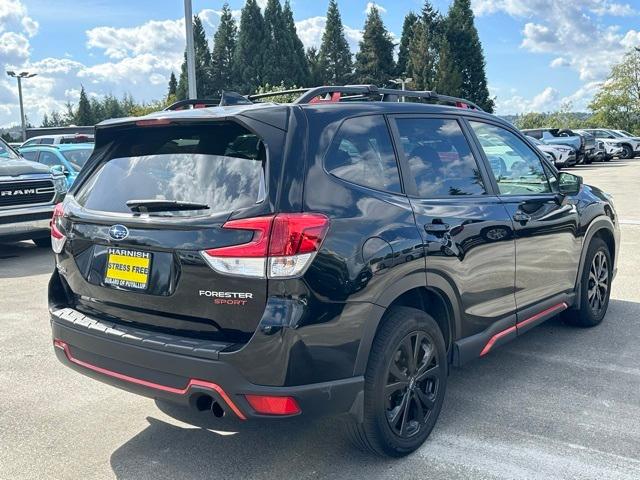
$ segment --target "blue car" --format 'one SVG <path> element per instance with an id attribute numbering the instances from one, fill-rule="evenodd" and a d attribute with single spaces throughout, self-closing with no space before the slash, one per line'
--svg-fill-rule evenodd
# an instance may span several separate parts
<path id="1" fill-rule="evenodd" d="M 85 143 L 83 144 L 36 145 L 18 148 L 20 154 L 28 160 L 39 162 L 52 168 L 63 172 L 67 179 L 68 188 L 72 185 L 78 174 L 93 151 L 94 143 Z"/>

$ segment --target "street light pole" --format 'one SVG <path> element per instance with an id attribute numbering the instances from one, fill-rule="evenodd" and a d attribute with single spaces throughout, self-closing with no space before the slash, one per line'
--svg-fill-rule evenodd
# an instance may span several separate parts
<path id="1" fill-rule="evenodd" d="M 195 54 L 193 34 L 193 25 L 192 4 L 191 0 L 184 0 L 185 18 L 186 40 L 187 73 L 188 81 L 188 95 L 190 99 L 196 99 L 197 97 L 195 62 Z"/>
<path id="2" fill-rule="evenodd" d="M 22 142 L 26 141 L 26 122 L 23 103 L 22 84 L 21 82 L 23 78 L 31 78 L 37 75 L 36 73 L 22 72 L 17 74 L 13 71 L 6 71 L 7 75 L 17 79 L 19 98 L 19 102 L 21 118 L 21 122 Z"/>
<path id="3" fill-rule="evenodd" d="M 410 83 L 414 80 L 413 79 L 409 77 L 407 78 L 400 78 L 389 80 L 393 83 L 401 86 L 400 88 L 401 90 L 405 90 L 406 84 Z M 402 102 L 405 102 L 405 98 L 406 97 L 402 96 Z"/>

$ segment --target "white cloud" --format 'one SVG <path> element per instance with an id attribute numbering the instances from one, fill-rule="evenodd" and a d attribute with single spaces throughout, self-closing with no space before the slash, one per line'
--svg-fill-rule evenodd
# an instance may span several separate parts
<path id="1" fill-rule="evenodd" d="M 368 2 L 365 9 L 363 13 L 368 14 L 373 7 L 377 7 L 378 11 L 381 13 L 386 14 L 388 10 L 376 2 Z"/>
<path id="2" fill-rule="evenodd" d="M 566 58 L 560 57 L 556 58 L 550 62 L 550 67 L 554 68 L 558 68 L 570 66 L 570 62 L 565 59 Z"/>
<path id="3" fill-rule="evenodd" d="M 326 17 L 320 16 L 312 17 L 296 22 L 296 30 L 305 48 L 315 47 L 319 48 L 326 23 Z M 345 35 L 352 53 L 356 52 L 363 35 L 361 30 L 344 25 L 344 29 Z"/>

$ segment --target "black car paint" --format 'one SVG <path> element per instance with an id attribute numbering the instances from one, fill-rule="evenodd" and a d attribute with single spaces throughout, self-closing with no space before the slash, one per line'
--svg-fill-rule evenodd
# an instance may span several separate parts
<path id="1" fill-rule="evenodd" d="M 87 314 L 188 337 L 204 337 L 225 342 L 216 361 L 200 372 L 216 379 L 216 369 L 225 364 L 248 383 L 233 394 L 279 386 L 285 394 L 291 387 L 362 379 L 375 332 L 386 309 L 403 294 L 417 289 L 438 296 L 446 305 L 444 316 L 452 361 L 460 364 L 474 356 L 492 335 L 513 325 L 524 312 L 542 310 L 559 296 L 571 303 L 586 242 L 594 232 L 592 224 L 607 230 L 617 245 L 617 221 L 609 199 L 595 187 L 584 186 L 576 196 L 549 195 L 523 198 L 500 198 L 481 149 L 469 128 L 463 129 L 486 180 L 488 195 L 473 198 L 419 199 L 412 192 L 392 193 L 369 189 L 331 176 L 324 168 L 324 155 L 343 120 L 364 115 L 384 115 L 389 123 L 395 114 L 454 116 L 464 122 L 471 119 L 497 124 L 526 141 L 511 125 L 484 113 L 441 106 L 397 103 L 356 103 L 294 106 L 245 106 L 171 113 L 175 121 L 209 121 L 232 118 L 264 137 L 269 157 L 267 200 L 253 207 L 231 215 L 230 219 L 282 212 L 314 211 L 330 216 L 330 230 L 313 263 L 301 278 L 263 281 L 219 277 L 197 255 L 197 250 L 246 242 L 248 232 L 219 229 L 227 216 L 166 222 L 86 211 L 68 199 L 64 223 L 70 244 L 57 260 L 58 267 L 50 286 L 50 305 L 56 334 L 55 311 L 70 306 Z M 157 292 L 137 295 L 139 306 L 123 310 L 117 306 L 121 297 L 133 294 L 102 286 L 86 262 L 107 245 L 146 248 L 166 257 Z M 95 152 L 72 189 L 73 195 L 107 154 L 120 129 L 134 128 L 132 120 L 98 125 Z M 196 296 L 197 290 L 222 280 L 227 289 L 257 293 L 252 307 L 213 306 Z M 542 284 L 549 275 L 549 264 L 539 262 L 548 250 L 563 271 L 558 285 Z M 108 238 L 108 228 L 116 222 L 129 227 L 130 237 L 119 243 Z M 516 211 L 525 209 L 532 219 L 524 224 L 512 220 Z M 174 296 L 179 288 L 193 290 L 192 297 L 186 292 L 177 306 Z M 429 229 L 429 225 L 446 224 L 447 230 Z M 159 320 L 158 315 L 169 308 L 172 313 Z M 399 158 L 400 173 L 406 175 L 403 160 Z M 188 285 L 179 285 L 181 278 L 190 278 Z"/>

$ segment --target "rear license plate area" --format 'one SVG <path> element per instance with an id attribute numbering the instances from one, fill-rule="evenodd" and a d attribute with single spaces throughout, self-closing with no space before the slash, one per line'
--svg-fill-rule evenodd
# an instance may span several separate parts
<path id="1" fill-rule="evenodd" d="M 104 278 L 104 284 L 118 288 L 137 291 L 146 291 L 149 285 L 149 281 L 151 270 L 153 257 L 151 253 L 137 250 L 118 248 L 108 248 L 107 253 L 107 261 Z"/>

